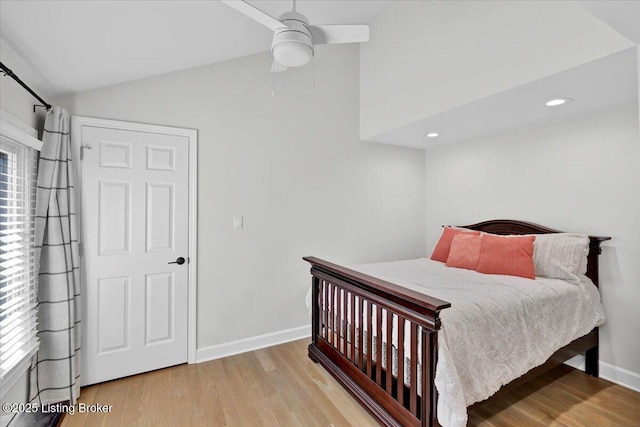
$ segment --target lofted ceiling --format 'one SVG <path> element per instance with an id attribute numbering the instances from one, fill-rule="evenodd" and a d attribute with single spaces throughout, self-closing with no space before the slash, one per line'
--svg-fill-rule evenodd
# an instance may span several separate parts
<path id="1" fill-rule="evenodd" d="M 410 123 L 397 126 L 381 133 L 367 137 L 367 141 L 420 148 L 456 142 L 502 132 L 521 127 L 590 113 L 620 105 L 638 104 L 640 73 L 640 1 L 594 1 L 590 0 L 574 3 L 578 8 L 582 8 L 606 26 L 618 33 L 626 42 L 618 45 L 605 56 L 596 56 L 589 62 L 530 81 L 504 91 L 495 91 L 487 96 L 430 114 Z M 546 102 L 555 98 L 573 98 L 573 102 L 553 108 L 545 106 Z M 387 18 L 392 12 L 390 7 L 384 15 L 379 15 L 376 21 Z M 441 106 L 449 100 L 442 95 L 437 104 Z M 488 45 L 485 52 L 490 54 L 492 47 Z M 426 135 L 435 133 L 440 135 L 430 138 Z M 548 32 L 547 28 L 541 26 L 541 32 Z M 600 47 L 597 39 L 593 46 Z"/>
<path id="2" fill-rule="evenodd" d="M 61 1 L 35 1 L 1 0 L 0 5 L 0 59 L 17 74 L 47 96 L 81 91 L 226 60 L 269 50 L 273 32 L 218 1 Z M 321 1 L 299 0 L 296 9 L 306 15 L 313 24 L 366 23 L 386 5 L 389 1 Z M 253 4 L 275 17 L 291 9 L 291 1 L 253 0 Z"/>
<path id="3" fill-rule="evenodd" d="M 580 4 L 596 17 L 623 35 L 637 44 L 640 44 L 640 1 L 636 0 L 581 0 Z"/>

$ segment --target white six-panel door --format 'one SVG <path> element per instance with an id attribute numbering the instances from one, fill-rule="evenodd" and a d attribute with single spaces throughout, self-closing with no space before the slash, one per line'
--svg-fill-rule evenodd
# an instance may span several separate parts
<path id="1" fill-rule="evenodd" d="M 110 126 L 80 126 L 81 164 L 81 209 L 84 299 L 83 328 L 83 358 L 81 384 L 86 385 L 187 362 L 189 223 L 189 137 L 157 131 L 148 132 L 117 128 L 117 123 Z M 180 256 L 187 261 L 181 265 L 175 262 Z"/>

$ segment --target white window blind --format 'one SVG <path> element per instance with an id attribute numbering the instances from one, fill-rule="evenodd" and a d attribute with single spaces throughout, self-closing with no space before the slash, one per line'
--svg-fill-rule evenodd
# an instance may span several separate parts
<path id="1" fill-rule="evenodd" d="M 35 217 L 35 190 L 37 175 L 37 151 L 1 135 L 0 140 L 0 330 L 0 384 L 4 386 L 7 379 L 27 357 L 31 356 L 38 347 L 37 328 L 37 309 L 35 251 L 34 245 L 35 235 L 34 227 Z"/>

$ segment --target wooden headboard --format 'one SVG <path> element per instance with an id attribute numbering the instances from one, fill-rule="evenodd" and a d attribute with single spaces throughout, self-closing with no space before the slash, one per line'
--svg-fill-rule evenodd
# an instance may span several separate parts
<path id="1" fill-rule="evenodd" d="M 498 219 L 496 220 L 491 220 L 469 225 L 457 226 L 460 227 L 500 235 L 541 234 L 558 233 L 563 232 L 557 230 L 531 223 L 515 220 Z M 588 265 L 586 274 L 598 288 L 599 284 L 599 272 L 598 257 L 601 253 L 600 244 L 604 241 L 610 240 L 612 237 L 594 236 L 589 236 L 590 240 L 590 248 L 588 256 Z"/>

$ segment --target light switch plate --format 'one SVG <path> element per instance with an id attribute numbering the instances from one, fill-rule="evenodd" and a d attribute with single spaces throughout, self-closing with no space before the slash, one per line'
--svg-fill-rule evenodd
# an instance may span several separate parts
<path id="1" fill-rule="evenodd" d="M 234 216 L 233 219 L 233 228 L 237 230 L 242 229 L 243 229 L 243 216 Z"/>

